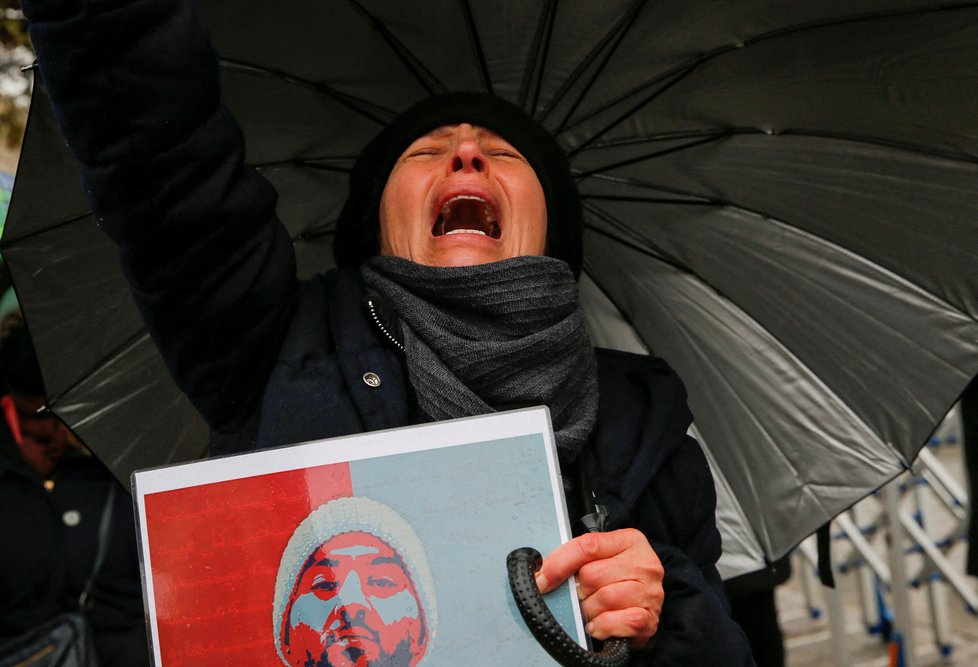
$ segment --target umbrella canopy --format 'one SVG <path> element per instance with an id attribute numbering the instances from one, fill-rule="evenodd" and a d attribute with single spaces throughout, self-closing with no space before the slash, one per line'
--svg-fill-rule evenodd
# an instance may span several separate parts
<path id="1" fill-rule="evenodd" d="M 333 225 L 346 194 L 346 176 L 360 148 L 391 118 L 424 96 L 448 90 L 486 90 L 520 104 L 553 132 L 570 157 L 585 207 L 585 272 L 582 289 L 594 338 L 599 344 L 646 349 L 666 358 L 687 382 L 698 434 L 711 460 L 721 498 L 718 514 L 728 554 L 724 574 L 742 573 L 784 553 L 818 526 L 903 470 L 978 367 L 978 278 L 973 259 L 978 237 L 978 3 L 887 0 L 724 2 L 383 0 L 268 3 L 240 0 L 203 0 L 222 65 L 224 99 L 246 131 L 249 160 L 279 189 L 279 214 L 292 232 L 303 276 L 329 267 Z M 3 245 L 44 367 L 51 407 L 123 478 L 133 469 L 201 455 L 207 442 L 201 422 L 170 382 L 132 306 L 113 253 L 88 213 L 74 166 L 53 126 L 46 101 L 35 101 Z"/>

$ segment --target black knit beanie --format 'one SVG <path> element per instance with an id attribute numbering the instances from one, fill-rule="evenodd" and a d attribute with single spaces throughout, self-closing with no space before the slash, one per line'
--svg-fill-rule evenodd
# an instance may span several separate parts
<path id="1" fill-rule="evenodd" d="M 413 141 L 439 127 L 465 122 L 491 130 L 505 139 L 523 154 L 535 171 L 545 195 L 547 211 L 547 255 L 567 262 L 575 276 L 579 276 L 582 262 L 582 215 L 579 197 L 566 157 L 553 136 L 520 108 L 500 98 L 483 93 L 459 92 L 427 98 L 398 116 L 368 144 L 358 157 L 350 176 L 350 192 L 337 222 L 334 240 L 334 255 L 338 266 L 354 267 L 379 253 L 379 203 L 388 178 L 398 158 Z"/>

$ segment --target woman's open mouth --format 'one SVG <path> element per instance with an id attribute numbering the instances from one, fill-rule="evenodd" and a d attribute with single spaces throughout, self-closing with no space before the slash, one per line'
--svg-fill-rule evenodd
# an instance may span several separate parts
<path id="1" fill-rule="evenodd" d="M 463 194 L 454 196 L 445 201 L 434 223 L 432 230 L 433 236 L 440 236 L 458 234 L 477 234 L 496 239 L 500 238 L 501 231 L 491 204 L 479 196 Z"/>

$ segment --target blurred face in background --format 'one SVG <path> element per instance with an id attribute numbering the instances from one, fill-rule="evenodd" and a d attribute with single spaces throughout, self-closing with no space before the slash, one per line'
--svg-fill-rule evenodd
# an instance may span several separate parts
<path id="1" fill-rule="evenodd" d="M 79 444 L 73 433 L 57 418 L 48 411 L 38 412 L 45 404 L 44 397 L 32 396 L 11 390 L 10 394 L 16 413 L 21 435 L 20 449 L 23 455 L 39 474 L 46 477 L 69 448 Z"/>

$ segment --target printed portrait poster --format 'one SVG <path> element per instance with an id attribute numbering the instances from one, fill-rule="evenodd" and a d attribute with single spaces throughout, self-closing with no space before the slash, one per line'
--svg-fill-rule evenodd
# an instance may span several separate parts
<path id="1" fill-rule="evenodd" d="M 202 665 L 331 667 L 501 665 L 554 665 L 527 629 L 512 599 L 506 567 L 509 552 L 528 545 L 546 554 L 571 537 L 547 408 L 535 408 L 352 436 L 136 472 L 133 479 L 153 664 L 168 667 Z M 547 596 L 548 605 L 569 634 L 584 645 L 583 622 L 570 582 Z"/>

